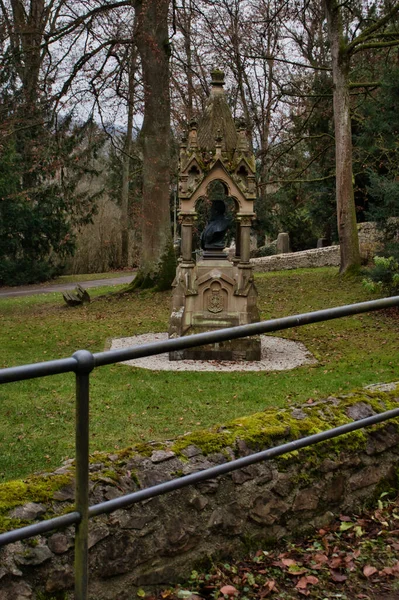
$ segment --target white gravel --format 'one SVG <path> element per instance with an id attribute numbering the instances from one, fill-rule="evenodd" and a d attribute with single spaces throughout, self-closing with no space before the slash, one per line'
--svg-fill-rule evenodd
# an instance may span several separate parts
<path id="1" fill-rule="evenodd" d="M 169 361 L 167 353 L 154 356 L 131 360 L 123 363 L 131 366 L 160 371 L 269 371 L 290 370 L 302 365 L 314 364 L 318 362 L 302 343 L 266 335 L 261 335 L 261 361 L 203 361 L 191 360 Z M 129 337 L 112 339 L 111 350 L 146 344 L 167 339 L 167 333 L 150 333 Z"/>

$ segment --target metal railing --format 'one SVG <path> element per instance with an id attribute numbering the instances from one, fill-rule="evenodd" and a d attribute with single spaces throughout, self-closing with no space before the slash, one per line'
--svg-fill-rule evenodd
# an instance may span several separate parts
<path id="1" fill-rule="evenodd" d="M 225 329 L 123 349 L 114 350 L 93 354 L 85 350 L 76 351 L 71 357 L 39 363 L 7 368 L 0 370 L 0 384 L 13 382 L 70 372 L 74 372 L 76 377 L 76 477 L 75 510 L 67 514 L 0 534 L 0 546 L 75 524 L 75 600 L 88 600 L 88 518 L 114 511 L 150 498 L 192 485 L 262 461 L 266 461 L 290 452 L 399 416 L 399 408 L 388 411 L 247 456 L 195 473 L 169 481 L 89 507 L 89 396 L 90 374 L 94 368 L 133 359 L 234 339 L 278 331 L 381 309 L 399 306 L 399 296 L 338 307 Z"/>

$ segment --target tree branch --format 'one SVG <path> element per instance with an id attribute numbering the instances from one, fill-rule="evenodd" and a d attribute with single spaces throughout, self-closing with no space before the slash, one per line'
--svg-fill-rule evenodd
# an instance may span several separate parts
<path id="1" fill-rule="evenodd" d="M 277 58 L 273 56 L 264 55 L 248 54 L 244 54 L 243 57 L 258 60 L 273 61 L 280 62 L 291 65 L 315 70 L 327 71 L 331 71 L 332 69 L 328 67 L 320 66 L 307 65 L 307 64 L 294 61 L 291 61 L 287 59 Z"/>
<path id="2" fill-rule="evenodd" d="M 393 17 L 399 12 L 399 1 L 386 15 L 377 21 L 372 25 L 366 29 L 346 47 L 346 51 L 349 55 L 354 52 L 355 48 L 364 43 L 366 39 L 369 39 L 372 34 L 377 31 L 390 22 Z"/>

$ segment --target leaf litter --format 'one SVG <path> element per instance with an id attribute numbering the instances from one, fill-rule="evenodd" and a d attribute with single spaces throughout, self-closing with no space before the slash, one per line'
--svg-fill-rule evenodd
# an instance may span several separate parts
<path id="1" fill-rule="evenodd" d="M 344 600 L 399 600 L 399 574 L 399 496 L 391 500 L 385 493 L 380 496 L 377 507 L 356 515 L 342 515 L 329 526 L 318 530 L 308 537 L 271 548 L 261 548 L 243 560 L 215 565 L 209 572 L 193 571 L 190 579 L 185 586 L 162 591 L 157 595 L 147 594 L 147 600 L 178 600 L 184 596 L 189 600 L 227 600 L 231 599 L 246 600 L 269 598 L 273 600 L 292 600 L 306 597 L 319 600 L 339 599 Z"/>

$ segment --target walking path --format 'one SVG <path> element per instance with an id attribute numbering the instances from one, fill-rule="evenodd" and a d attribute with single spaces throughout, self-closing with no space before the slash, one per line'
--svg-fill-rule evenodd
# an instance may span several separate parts
<path id="1" fill-rule="evenodd" d="M 46 293 L 61 292 L 75 289 L 78 282 L 84 289 L 91 288 L 124 284 L 128 284 L 136 277 L 134 272 L 127 274 L 125 272 L 120 275 L 116 274 L 112 278 L 87 281 L 81 281 L 59 284 L 47 284 L 10 287 L 0 287 L 0 298 L 26 296 Z"/>

